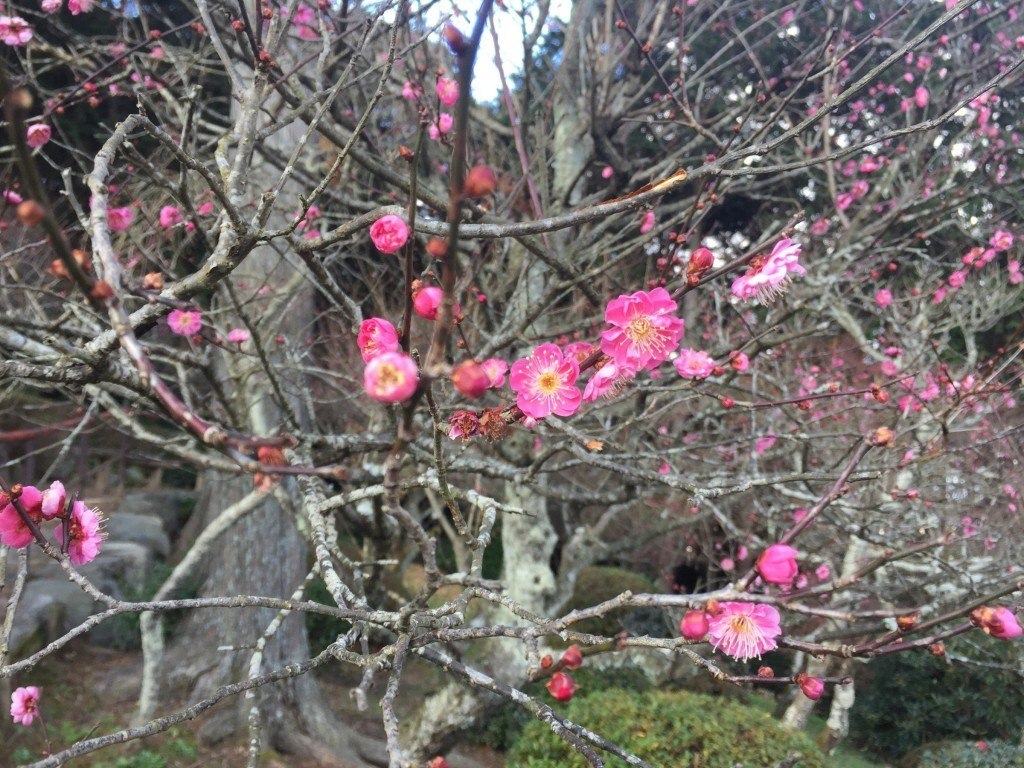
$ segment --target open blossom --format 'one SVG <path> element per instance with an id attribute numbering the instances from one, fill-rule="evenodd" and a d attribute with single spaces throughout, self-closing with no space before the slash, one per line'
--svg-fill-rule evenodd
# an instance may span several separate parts
<path id="1" fill-rule="evenodd" d="M 684 321 L 674 315 L 678 308 L 665 289 L 658 287 L 649 292 L 639 291 L 629 295 L 621 295 L 607 304 L 605 319 L 612 327 L 602 332 L 601 349 L 617 363 L 640 369 L 653 369 L 666 360 L 679 345 L 684 329 Z"/>
<path id="2" fill-rule="evenodd" d="M 490 358 L 480 364 L 488 378 L 490 388 L 499 388 L 503 386 L 505 382 L 506 375 L 508 371 L 508 363 L 498 358 Z"/>
<path id="3" fill-rule="evenodd" d="M 29 727 L 39 714 L 39 708 L 40 690 L 37 686 L 18 687 L 12 694 L 10 712 L 14 723 Z"/>
<path id="4" fill-rule="evenodd" d="M 454 80 L 442 77 L 438 79 L 436 87 L 436 93 L 441 103 L 450 107 L 455 105 L 459 97 L 459 88 L 458 83 Z"/>
<path id="5" fill-rule="evenodd" d="M 42 0 L 41 7 L 42 11 L 48 14 L 52 14 L 57 12 L 61 9 L 63 0 Z"/>
<path id="6" fill-rule="evenodd" d="M 113 231 L 117 232 L 127 230 L 133 221 L 134 217 L 134 212 L 128 207 L 108 209 L 108 216 L 109 228 Z"/>
<path id="7" fill-rule="evenodd" d="M 729 356 L 729 361 L 730 365 L 736 372 L 741 373 L 746 372 L 749 368 L 750 363 L 749 358 L 746 354 L 740 351 L 732 351 Z"/>
<path id="8" fill-rule="evenodd" d="M 615 393 L 621 385 L 635 376 L 635 370 L 625 365 L 621 366 L 612 360 L 608 360 L 590 379 L 584 388 L 583 399 L 587 402 L 592 402 L 602 396 Z"/>
<path id="9" fill-rule="evenodd" d="M 242 344 L 251 338 L 251 334 L 246 328 L 232 328 L 226 336 L 226 340 L 230 343 Z"/>
<path id="10" fill-rule="evenodd" d="M 180 310 L 174 310 L 168 316 L 168 324 L 172 332 L 181 335 L 190 336 L 194 335 L 200 331 L 202 326 L 201 312 L 192 310 L 188 311 Z"/>
<path id="11" fill-rule="evenodd" d="M 411 82 L 407 81 L 403 84 L 402 93 L 403 98 L 412 101 L 418 99 L 422 92 L 420 88 Z"/>
<path id="12" fill-rule="evenodd" d="M 160 211 L 159 220 L 161 228 L 168 229 L 182 222 L 183 217 L 179 209 L 173 206 L 163 206 Z"/>
<path id="13" fill-rule="evenodd" d="M 389 254 L 397 252 L 407 241 L 409 237 L 409 228 L 405 221 L 397 215 L 389 214 L 376 220 L 370 228 L 370 236 L 376 248 L 383 253 Z"/>
<path id="14" fill-rule="evenodd" d="M 992 248 L 997 251 L 1004 251 L 1009 249 L 1013 245 L 1014 239 L 1013 235 L 1009 232 L 1000 230 L 997 230 L 990 239 L 989 243 Z"/>
<path id="15" fill-rule="evenodd" d="M 67 524 L 63 523 L 59 524 L 55 532 L 58 541 L 64 544 L 66 535 L 68 540 L 67 549 L 71 562 L 75 565 L 80 565 L 88 563 L 95 559 L 99 552 L 104 535 L 100 530 L 100 519 L 95 510 L 89 509 L 84 501 L 76 501 L 72 507 L 70 520 Z"/>
<path id="16" fill-rule="evenodd" d="M 767 303 L 778 297 L 790 280 L 792 275 L 803 275 L 807 272 L 798 262 L 801 246 L 787 237 L 777 243 L 768 257 L 760 256 L 753 259 L 747 272 L 734 280 L 731 287 L 732 293 L 743 301 L 755 298 L 763 304 Z"/>
<path id="17" fill-rule="evenodd" d="M 26 44 L 33 38 L 33 30 L 26 20 L 18 16 L 6 16 L 0 15 L 0 38 L 6 45 L 13 46 L 21 46 Z"/>
<path id="18" fill-rule="evenodd" d="M 570 416 L 579 409 L 583 395 L 575 385 L 579 373 L 579 366 L 575 360 L 565 358 L 558 345 L 548 343 L 537 347 L 531 357 L 518 360 L 511 367 L 510 386 L 517 395 L 517 405 L 524 414 L 535 419 L 543 418 L 553 413 L 560 416 Z"/>
<path id="19" fill-rule="evenodd" d="M 481 430 L 479 417 L 475 412 L 468 410 L 461 409 L 455 411 L 449 419 L 450 430 L 449 435 L 451 439 L 456 439 L 460 438 L 464 441 L 475 435 L 480 434 Z"/>
<path id="20" fill-rule="evenodd" d="M 1021 267 L 1020 262 L 1015 260 L 1008 263 L 1009 283 L 1012 285 L 1017 285 L 1024 281 L 1024 273 L 1021 272 Z"/>
<path id="21" fill-rule="evenodd" d="M 744 660 L 756 657 L 777 647 L 776 638 L 781 634 L 780 615 L 772 605 L 752 603 L 724 602 L 719 604 L 721 611 L 709 621 L 709 634 L 713 646 L 738 660 Z"/>
<path id="22" fill-rule="evenodd" d="M 50 139 L 52 134 L 52 130 L 48 125 L 42 124 L 35 124 L 28 127 L 26 133 L 26 142 L 30 147 L 37 148 L 41 147 L 47 143 Z"/>
<path id="23" fill-rule="evenodd" d="M 758 559 L 756 565 L 758 572 L 766 583 L 780 585 L 790 585 L 798 573 L 798 566 L 796 560 L 798 553 L 795 549 L 787 545 L 775 544 L 764 550 Z"/>
<path id="24" fill-rule="evenodd" d="M 711 375 L 715 365 L 714 359 L 706 352 L 700 350 L 686 349 L 680 349 L 678 357 L 672 362 L 680 376 L 684 378 L 699 379 L 706 378 Z"/>
<path id="25" fill-rule="evenodd" d="M 364 362 L 368 362 L 385 353 L 400 351 L 400 344 L 395 327 L 387 320 L 380 318 L 370 318 L 362 322 L 357 338 L 357 342 Z"/>
<path id="26" fill-rule="evenodd" d="M 6 497 L 0 494 L 0 544 L 15 548 L 27 547 L 33 540 L 33 534 L 15 507 Z M 33 511 L 32 496 L 26 493 L 30 490 L 41 497 L 37 489 L 27 486 L 23 488 L 22 495 L 19 500 L 25 510 L 35 522 L 40 522 L 42 513 Z"/>
<path id="27" fill-rule="evenodd" d="M 879 289 L 875 295 L 875 303 L 881 308 L 886 308 L 892 303 L 893 297 L 892 293 L 887 289 Z"/>
<path id="28" fill-rule="evenodd" d="M 364 388 L 368 395 L 379 402 L 394 403 L 405 401 L 413 395 L 418 385 L 418 371 L 415 363 L 411 357 L 399 352 L 385 352 L 369 361 L 364 371 Z"/>

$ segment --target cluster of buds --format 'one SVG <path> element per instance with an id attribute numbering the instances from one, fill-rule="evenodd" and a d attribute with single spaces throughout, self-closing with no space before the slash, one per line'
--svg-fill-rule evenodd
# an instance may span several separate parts
<path id="1" fill-rule="evenodd" d="M 545 686 L 554 699 L 561 702 L 570 701 L 578 687 L 569 674 L 561 671 L 556 671 Z M 583 663 L 583 655 L 580 647 L 572 644 L 563 654 L 556 665 L 550 655 L 544 656 L 541 661 L 541 667 L 546 670 L 553 669 L 560 670 L 564 669 L 573 670 L 579 669 Z"/>

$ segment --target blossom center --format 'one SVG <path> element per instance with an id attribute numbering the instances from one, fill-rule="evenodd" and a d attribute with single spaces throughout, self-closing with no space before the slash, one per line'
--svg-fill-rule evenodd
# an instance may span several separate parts
<path id="1" fill-rule="evenodd" d="M 626 334 L 633 343 L 640 344 L 647 344 L 651 342 L 655 332 L 654 326 L 649 317 L 643 316 L 634 319 L 629 323 L 625 330 Z"/>
<path id="2" fill-rule="evenodd" d="M 385 363 L 378 368 L 378 388 L 380 389 L 398 386 L 403 380 L 400 371 L 393 365 Z"/>
<path id="3" fill-rule="evenodd" d="M 747 278 L 753 276 L 759 273 L 764 267 L 768 260 L 766 256 L 761 255 L 753 258 L 748 264 L 749 268 L 746 274 Z"/>
<path id="4" fill-rule="evenodd" d="M 538 376 L 536 385 L 539 392 L 545 395 L 553 395 L 560 389 L 560 378 L 556 372 L 552 371 L 548 371 Z"/>
<path id="5" fill-rule="evenodd" d="M 748 617 L 741 615 L 736 615 L 730 621 L 730 628 L 738 634 L 747 635 L 753 633 L 755 630 L 753 623 Z"/>

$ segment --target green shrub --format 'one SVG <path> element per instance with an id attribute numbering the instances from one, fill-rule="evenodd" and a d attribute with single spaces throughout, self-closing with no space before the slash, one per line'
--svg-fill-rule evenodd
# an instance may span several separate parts
<path id="1" fill-rule="evenodd" d="M 348 621 L 324 614 L 314 613 L 306 613 L 305 620 L 308 639 L 312 653 L 317 654 L 321 652 L 332 643 L 336 641 L 337 637 L 347 631 L 351 625 Z M 316 602 L 333 607 L 337 607 L 336 603 L 322 579 L 315 579 L 306 592 L 305 599 L 311 602 Z"/>
<path id="2" fill-rule="evenodd" d="M 649 691 L 641 693 L 609 689 L 592 695 L 576 697 L 558 711 L 577 724 L 582 725 L 655 766 L 670 766 L 677 768 L 768 768 L 789 757 L 794 758 L 793 768 L 823 768 L 825 764 L 822 753 L 805 735 L 784 730 L 771 716 L 747 706 L 721 698 L 687 692 Z M 527 727 L 508 756 L 507 768 L 582 768 L 587 764 L 584 759 L 540 721 L 534 720 Z M 625 768 L 627 762 L 609 755 L 606 764 L 611 768 Z"/>
<path id="3" fill-rule="evenodd" d="M 644 576 L 625 569 L 607 566 L 582 568 L 578 576 L 568 608 L 572 610 L 588 608 L 615 597 L 628 590 L 634 593 L 647 593 L 655 591 L 653 583 Z M 590 619 L 574 624 L 572 628 L 576 631 L 614 637 L 622 628 L 628 615 L 636 612 L 632 609 L 614 611 L 601 618 Z"/>
<path id="4" fill-rule="evenodd" d="M 959 742 L 934 745 L 920 750 L 920 756 L 912 762 L 910 768 L 1024 768 L 1024 749 L 1009 742 L 1001 741 L 976 741 L 974 742 Z"/>
<path id="5" fill-rule="evenodd" d="M 529 712 L 510 702 L 505 702 L 501 708 L 467 733 L 467 739 L 473 743 L 484 744 L 500 751 L 507 751 L 516 743 L 529 723 L 534 719 Z M 630 664 L 597 670 L 586 666 L 570 673 L 579 688 L 575 698 L 586 697 L 613 688 L 620 693 L 624 691 L 633 693 L 646 691 L 651 688 L 651 683 L 640 668 Z M 544 681 L 521 686 L 523 690 L 541 701 L 548 700 Z"/>
<path id="6" fill-rule="evenodd" d="M 922 745 L 948 740 L 1019 738 L 1021 724 L 1024 720 L 1024 688 L 1019 674 L 1011 669 L 1001 669 L 947 661 L 921 651 L 886 655 L 875 659 L 858 673 L 856 702 L 851 712 L 851 739 L 861 747 L 883 755 L 899 757 Z M 1015 651 L 1012 643 L 980 636 L 953 640 L 947 645 L 951 653 L 1016 666 Z"/>

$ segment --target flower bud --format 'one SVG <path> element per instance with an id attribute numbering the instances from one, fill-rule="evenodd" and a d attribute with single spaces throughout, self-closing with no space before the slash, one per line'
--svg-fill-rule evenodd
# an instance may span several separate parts
<path id="1" fill-rule="evenodd" d="M 756 673 L 759 678 L 773 678 L 775 675 L 774 671 L 771 667 L 767 666 L 761 666 Z"/>
<path id="2" fill-rule="evenodd" d="M 542 669 L 548 669 L 552 667 L 554 662 L 551 655 L 544 655 L 541 660 L 541 665 Z"/>
<path id="3" fill-rule="evenodd" d="M 559 672 L 552 676 L 547 685 L 547 689 L 554 699 L 561 702 L 565 702 L 570 701 L 578 687 L 568 674 Z"/>
<path id="4" fill-rule="evenodd" d="M 886 447 L 892 444 L 895 437 L 895 435 L 891 429 L 883 426 L 876 429 L 869 438 L 869 441 L 872 445 L 880 447 Z"/>
<path id="5" fill-rule="evenodd" d="M 796 681 L 802 692 L 810 699 L 815 701 L 819 699 L 824 691 L 824 684 L 821 679 L 801 673 L 796 676 Z"/>
<path id="6" fill-rule="evenodd" d="M 481 198 L 491 195 L 495 191 L 497 182 L 496 176 L 494 172 L 490 167 L 483 165 L 478 165 L 469 171 L 465 180 L 463 190 L 466 197 L 473 198 Z"/>
<path id="7" fill-rule="evenodd" d="M 709 630 L 709 625 L 707 614 L 703 611 L 689 610 L 686 613 L 680 622 L 680 632 L 683 637 L 689 640 L 701 640 L 705 638 Z"/>
<path id="8" fill-rule="evenodd" d="M 45 212 L 42 206 L 37 202 L 33 200 L 25 200 L 18 205 L 16 211 L 19 219 L 26 227 L 33 228 L 39 225 L 45 219 Z"/>
<path id="9" fill-rule="evenodd" d="M 563 654 L 560 660 L 563 667 L 570 670 L 579 669 L 583 663 L 583 656 L 580 648 L 576 645 L 571 645 Z"/>
<path id="10" fill-rule="evenodd" d="M 466 361 L 457 365 L 453 368 L 451 377 L 456 390 L 470 398 L 477 398 L 483 395 L 490 386 L 490 380 L 483 368 L 480 364 L 474 361 Z"/>
<path id="11" fill-rule="evenodd" d="M 452 52 L 458 56 L 464 54 L 468 49 L 468 42 L 460 30 L 450 23 L 446 23 L 442 31 L 445 41 Z"/>

